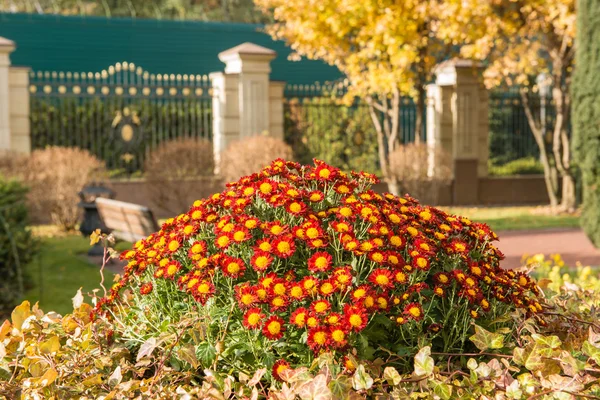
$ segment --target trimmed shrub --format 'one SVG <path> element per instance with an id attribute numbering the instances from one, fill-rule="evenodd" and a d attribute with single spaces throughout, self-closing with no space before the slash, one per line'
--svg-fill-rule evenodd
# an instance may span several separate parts
<path id="1" fill-rule="evenodd" d="M 586 38 L 578 41 L 575 63 L 577 67 L 574 72 L 573 83 L 573 144 L 578 165 L 582 173 L 583 198 L 582 217 L 582 227 L 592 242 L 600 249 L 600 132 L 598 128 L 600 123 L 600 77 L 598 73 L 600 62 L 597 55 L 600 50 L 600 27 L 597 22 L 600 17 L 600 5 L 595 0 L 582 0 L 578 3 L 579 9 L 577 16 L 577 37 Z"/>
<path id="2" fill-rule="evenodd" d="M 28 207 L 33 220 L 47 222 L 49 216 L 52 223 L 56 225 L 62 230 L 67 231 L 75 229 L 80 219 L 80 210 L 77 206 L 80 200 L 78 193 L 87 184 L 105 179 L 107 175 L 104 163 L 99 160 L 86 150 L 68 147 L 51 147 L 35 150 L 28 156 L 12 154 L 0 161 L 0 169 L 6 176 L 18 178 L 30 189 L 27 198 Z"/>
<path id="3" fill-rule="evenodd" d="M 30 232 L 27 228 L 28 222 L 28 211 L 25 205 L 27 189 L 21 184 L 15 180 L 8 180 L 0 176 L 0 296 L 0 320 L 7 316 L 22 296 L 25 282 L 24 271 L 25 265 L 31 261 L 36 251 L 36 247 Z"/>
<path id="4" fill-rule="evenodd" d="M 492 176 L 503 176 L 526 175 L 544 174 L 544 173 L 542 164 L 538 160 L 533 157 L 527 157 L 508 162 L 502 165 L 495 165 L 490 162 L 488 165 L 488 173 Z"/>
<path id="5" fill-rule="evenodd" d="M 404 371 L 410 369 L 410 355 L 428 344 L 436 352 L 464 352 L 475 349 L 468 341 L 474 321 L 483 328 L 512 330 L 513 319 L 498 319 L 517 309 L 533 317 L 541 311 L 536 283 L 525 274 L 500 268 L 501 253 L 491 243 L 498 238 L 487 226 L 420 204 L 412 198 L 378 194 L 369 189 L 378 180 L 369 173 L 347 174 L 318 160 L 313 167 L 277 160 L 261 172 L 246 176 L 208 199 L 196 201 L 188 212 L 165 222 L 160 231 L 135 244 L 134 249 L 124 252 L 121 258 L 128 261 L 123 278 L 112 287 L 108 296 L 97 303 L 96 315 L 114 318 L 116 332 L 124 341 L 160 343 L 174 325 L 182 329 L 170 351 L 194 354 L 198 361 L 194 368 L 250 372 L 263 365 L 270 369 L 265 376 L 270 381 L 281 379 L 280 371 L 291 366 L 309 366 L 318 355 L 326 353 L 338 363 L 394 357 L 387 363 Z"/>
<path id="6" fill-rule="evenodd" d="M 318 97 L 310 99 L 296 99 L 290 100 L 286 108 L 285 121 L 286 142 L 293 147 L 295 160 L 304 163 L 310 163 L 314 157 L 344 171 L 361 170 L 376 174 L 379 170 L 379 162 L 377 150 L 377 135 L 366 105 L 362 104 L 348 106 L 340 103 L 334 99 L 323 97 Z"/>
<path id="7" fill-rule="evenodd" d="M 211 142 L 204 139 L 187 138 L 179 140 L 173 140 L 162 144 L 155 150 L 149 154 L 144 164 L 144 176 L 148 182 L 153 201 L 160 207 L 173 213 L 180 213 L 188 209 L 190 196 L 193 191 L 193 185 L 184 183 L 186 180 L 214 175 L 214 167 L 213 146 Z"/>
<path id="8" fill-rule="evenodd" d="M 408 193 L 412 196 L 430 204 L 437 204 L 439 200 L 439 193 L 441 188 L 450 184 L 452 180 L 452 160 L 449 154 L 439 147 L 432 149 L 425 143 L 409 143 L 397 147 L 390 155 L 390 175 L 396 179 L 399 183 L 400 189 L 400 193 Z M 430 160 L 436 160 L 434 164 L 430 167 Z"/>
<path id="9" fill-rule="evenodd" d="M 221 158 L 219 166 L 220 170 L 220 174 L 226 182 L 232 182 L 243 176 L 249 175 L 269 165 L 272 160 L 279 157 L 290 159 L 293 154 L 291 147 L 281 140 L 270 136 L 260 135 L 237 140 L 228 146 L 226 150 L 221 153 Z"/>

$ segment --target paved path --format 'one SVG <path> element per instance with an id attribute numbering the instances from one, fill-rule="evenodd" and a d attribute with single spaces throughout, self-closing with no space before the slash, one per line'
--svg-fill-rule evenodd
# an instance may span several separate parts
<path id="1" fill-rule="evenodd" d="M 600 249 L 595 249 L 581 229 L 575 228 L 562 228 L 560 229 L 522 231 L 511 231 L 497 232 L 500 239 L 496 244 L 499 249 L 505 254 L 506 259 L 500 264 L 506 268 L 515 268 L 520 266 L 523 254 L 535 255 L 541 253 L 547 255 L 559 253 L 565 262 L 565 265 L 571 266 L 575 266 L 577 261 L 581 262 L 583 265 L 600 266 Z"/>

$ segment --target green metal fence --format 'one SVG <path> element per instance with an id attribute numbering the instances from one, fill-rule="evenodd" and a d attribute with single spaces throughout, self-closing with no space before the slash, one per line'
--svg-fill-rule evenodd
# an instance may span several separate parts
<path id="1" fill-rule="evenodd" d="M 126 174 L 131 174 L 141 170 L 144 160 L 148 153 L 162 142 L 178 138 L 190 137 L 212 139 L 212 106 L 210 82 L 207 75 L 151 74 L 132 63 L 122 62 L 99 72 L 32 72 L 30 78 L 31 108 L 31 137 L 33 150 L 51 145 L 85 148 L 104 161 L 109 169 Z"/>
<path id="2" fill-rule="evenodd" d="M 539 157 L 539 150 L 528 122 L 519 92 L 513 89 L 506 90 L 495 90 L 490 93 L 489 102 L 490 158 L 494 164 L 501 165 L 516 159 L 528 157 Z M 552 132 L 555 116 L 554 106 L 551 98 L 546 98 L 544 102 L 537 93 L 529 93 L 528 97 L 533 116 L 540 123 L 543 116 L 545 120 L 546 132 Z"/>

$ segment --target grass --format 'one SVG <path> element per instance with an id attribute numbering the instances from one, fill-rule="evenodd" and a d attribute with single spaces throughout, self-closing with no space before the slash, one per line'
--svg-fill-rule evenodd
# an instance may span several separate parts
<path id="1" fill-rule="evenodd" d="M 455 214 L 467 217 L 474 221 L 487 223 L 494 231 L 522 230 L 560 228 L 572 228 L 579 227 L 579 214 L 555 214 L 547 207 L 538 207 L 441 207 L 446 211 Z"/>
<path id="2" fill-rule="evenodd" d="M 38 301 L 41 309 L 45 311 L 55 311 L 61 314 L 72 312 L 72 298 L 81 286 L 83 293 L 91 293 L 92 289 L 100 288 L 100 268 L 89 261 L 86 254 L 89 249 L 89 240 L 79 235 L 67 235 L 52 237 L 39 237 L 41 244 L 40 252 L 36 258 L 26 269 L 31 285 L 24 297 L 33 304 Z M 112 283 L 114 274 L 105 270 L 105 286 L 109 287 Z M 99 294 L 103 294 L 101 288 Z"/>

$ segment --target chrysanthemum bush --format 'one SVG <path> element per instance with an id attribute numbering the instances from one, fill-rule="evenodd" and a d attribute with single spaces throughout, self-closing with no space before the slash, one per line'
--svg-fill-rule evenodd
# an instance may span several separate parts
<path id="1" fill-rule="evenodd" d="M 508 333 L 513 325 L 507 313 L 518 310 L 533 317 L 543 309 L 536 297 L 538 291 L 535 282 L 526 274 L 500 269 L 501 252 L 493 245 L 496 235 L 485 225 L 420 204 L 413 198 L 377 194 L 369 188 L 377 179 L 367 173 L 346 173 L 316 160 L 312 167 L 278 159 L 262 171 L 240 179 L 212 197 L 195 202 L 188 212 L 166 222 L 158 232 L 141 241 L 120 256 L 128 262 L 124 275 L 96 305 L 94 317 L 114 320 L 116 333 L 136 347 L 143 343 L 160 343 L 173 325 L 189 320 L 189 328 L 177 338 L 176 352 L 185 349 L 205 368 L 251 373 L 258 366 L 269 366 L 268 379 L 278 379 L 286 368 L 310 365 L 314 358 L 326 352 L 347 370 L 355 367 L 357 360 L 373 360 L 381 356 L 400 369 L 408 369 L 418 348 L 429 344 L 434 353 L 469 351 L 473 345 L 468 339 L 475 323 L 487 329 Z"/>

